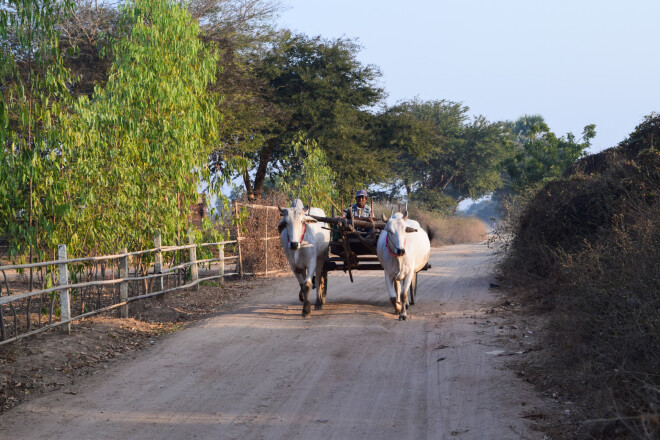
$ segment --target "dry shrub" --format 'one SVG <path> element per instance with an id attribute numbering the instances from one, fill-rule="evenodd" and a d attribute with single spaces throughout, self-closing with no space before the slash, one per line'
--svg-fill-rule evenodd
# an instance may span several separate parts
<path id="1" fill-rule="evenodd" d="M 480 242 L 485 239 L 487 232 L 487 225 L 482 221 L 473 217 L 469 217 L 449 216 L 438 212 L 434 212 L 420 209 L 413 205 L 409 205 L 409 216 L 420 223 L 420 224 L 426 231 L 433 247 L 439 247 L 444 245 L 470 243 Z M 374 204 L 374 211 L 378 214 L 382 212 L 389 217 L 392 207 L 384 204 Z M 396 213 L 400 205 L 394 205 Z M 402 205 L 401 210 L 405 209 Z"/>
<path id="2" fill-rule="evenodd" d="M 278 205 L 288 207 L 290 203 L 284 195 L 274 194 L 256 201 L 250 202 L 245 201 L 239 202 L 240 216 L 242 220 L 241 234 L 243 238 L 241 242 L 241 249 L 243 269 L 244 273 L 264 274 L 276 271 L 283 271 L 289 268 L 279 237 L 277 226 L 281 218 L 278 210 L 272 208 Z"/>
<path id="3" fill-rule="evenodd" d="M 586 246 L 577 253 L 561 255 L 556 277 L 552 280 L 550 293 L 553 297 L 554 309 L 551 319 L 551 343 L 555 348 L 553 357 L 548 364 L 553 380 L 577 394 L 591 410 L 584 413 L 584 418 L 612 420 L 606 423 L 586 423 L 584 433 L 599 438 L 629 438 L 631 433 L 637 438 L 658 438 L 660 431 L 657 416 L 660 412 L 660 331 L 660 205 L 649 206 L 636 201 L 631 203 L 636 217 L 625 227 L 617 227 L 606 240 Z M 656 414 L 656 423 L 650 415 Z"/>
<path id="4" fill-rule="evenodd" d="M 418 215 L 428 232 L 432 246 L 437 247 L 450 244 L 457 244 L 481 242 L 485 239 L 487 232 L 487 227 L 485 223 L 477 218 L 471 217 L 444 216 L 431 214 L 427 212 L 419 212 Z"/>
<path id="5" fill-rule="evenodd" d="M 529 304 L 542 305 L 540 309 L 549 312 L 550 325 L 546 342 L 549 354 L 535 367 L 537 375 L 546 378 L 546 384 L 564 390 L 570 400 L 579 403 L 577 413 L 582 425 L 565 426 L 563 432 L 553 434 L 553 438 L 644 439 L 660 438 L 660 212 L 660 155 L 654 143 L 660 141 L 660 118 L 654 117 L 641 124 L 627 141 L 595 158 L 582 160 L 572 171 L 578 173 L 547 184 L 532 198 L 514 224 L 514 235 L 500 268 L 509 285 L 524 295 Z"/>

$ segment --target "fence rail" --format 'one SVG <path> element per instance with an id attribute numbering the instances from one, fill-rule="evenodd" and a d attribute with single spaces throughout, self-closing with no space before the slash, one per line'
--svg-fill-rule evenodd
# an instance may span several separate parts
<path id="1" fill-rule="evenodd" d="M 236 250 L 240 249 L 239 240 L 194 244 L 191 237 L 188 245 L 160 246 L 160 235 L 154 238 L 155 248 L 129 252 L 125 250 L 117 254 L 79 258 L 67 258 L 67 250 L 65 245 L 58 246 L 58 260 L 51 261 L 0 266 L 7 295 L 3 297 L 0 285 L 0 346 L 57 327 L 64 327 L 65 332 L 70 332 L 70 323 L 91 316 L 114 309 L 120 309 L 122 317 L 128 317 L 128 304 L 134 301 L 161 295 L 183 289 L 198 288 L 200 283 L 239 274 L 241 263 L 238 255 L 225 256 L 225 245 L 235 245 Z M 50 270 L 52 287 L 14 293 L 10 291 L 7 273 L 35 268 Z M 50 299 L 50 316 L 47 324 L 42 324 L 43 306 L 35 314 L 31 309 L 32 298 L 38 298 L 41 306 Z M 97 307 L 90 311 L 86 311 L 85 294 L 94 288 L 98 296 Z M 79 282 L 80 277 L 94 277 L 99 263 L 103 266 L 101 279 Z M 78 304 L 79 314 L 72 313 L 72 301 L 81 295 L 83 304 Z M 153 262 L 145 267 L 140 257 L 153 254 Z M 234 272 L 225 272 L 225 262 L 236 261 Z M 163 254 L 171 253 L 170 267 L 163 267 Z M 197 259 L 197 248 L 209 253 L 210 258 Z M 199 267 L 208 268 L 211 274 L 199 277 Z M 130 275 L 129 263 L 131 259 L 135 260 L 134 275 Z M 165 287 L 165 280 L 174 277 L 174 287 Z M 180 252 L 188 253 L 187 261 L 181 261 Z M 135 286 L 131 296 L 129 286 L 140 282 L 145 284 Z M 56 301 L 59 306 L 59 313 L 54 313 Z M 34 315 L 38 315 L 38 323 L 32 323 Z M 216 256 L 207 248 L 216 248 Z M 18 283 L 17 278 L 15 273 L 12 283 Z M 10 309 L 7 318 L 5 307 Z M 42 276 L 42 288 L 46 277 Z M 119 285 L 118 293 L 113 289 Z M 39 326 L 32 330 L 32 324 Z M 83 268 L 73 266 L 82 264 Z"/>
<path id="2" fill-rule="evenodd" d="M 118 309 L 121 317 L 127 317 L 129 303 L 183 289 L 198 288 L 201 282 L 215 280 L 234 275 L 246 275 L 265 276 L 288 271 L 288 264 L 279 244 L 280 237 L 276 232 L 280 218 L 277 206 L 272 206 L 235 202 L 234 209 L 235 218 L 243 218 L 235 231 L 235 240 L 195 244 L 190 237 L 188 244 L 172 246 L 162 245 L 160 235 L 154 236 L 154 248 L 128 252 L 125 248 L 116 254 L 90 257 L 68 258 L 66 245 L 58 246 L 57 260 L 0 266 L 0 302 L 0 346 L 57 327 L 62 327 L 65 332 L 70 332 L 70 323 L 100 313 Z M 29 284 L 20 273 L 27 268 L 31 273 Z M 225 271 L 225 263 L 233 265 L 233 272 Z M 31 278 L 34 271 L 37 278 L 35 287 Z M 230 255 L 225 255 L 226 248 Z"/>

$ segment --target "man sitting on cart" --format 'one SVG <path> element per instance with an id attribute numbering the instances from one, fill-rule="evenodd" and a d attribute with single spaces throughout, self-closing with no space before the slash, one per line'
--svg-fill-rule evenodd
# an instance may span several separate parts
<path id="1" fill-rule="evenodd" d="M 346 217 L 351 213 L 353 218 L 357 220 L 370 221 L 372 216 L 371 207 L 366 204 L 367 196 L 367 191 L 362 189 L 357 192 L 355 197 L 356 201 L 351 207 L 347 209 L 343 216 Z M 373 230 L 369 228 L 356 227 L 355 230 L 363 232 L 369 232 Z"/>
<path id="2" fill-rule="evenodd" d="M 357 192 L 355 197 L 356 201 L 351 207 L 347 209 L 344 216 L 348 216 L 350 211 L 352 214 L 353 219 L 365 218 L 371 218 L 372 214 L 371 211 L 371 207 L 366 204 L 367 196 L 367 191 L 362 189 Z"/>

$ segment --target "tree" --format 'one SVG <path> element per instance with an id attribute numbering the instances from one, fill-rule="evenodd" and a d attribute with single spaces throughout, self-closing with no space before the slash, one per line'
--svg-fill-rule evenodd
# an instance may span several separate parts
<path id="1" fill-rule="evenodd" d="M 248 170 L 247 155 L 253 155 L 265 142 L 264 134 L 270 126 L 280 123 L 282 112 L 269 98 L 267 81 L 255 75 L 265 53 L 279 35 L 274 26 L 275 17 L 282 7 L 278 0 L 193 0 L 189 5 L 192 16 L 200 22 L 204 40 L 213 44 L 219 56 L 218 61 L 217 78 L 214 84 L 210 86 L 210 91 L 222 97 L 218 102 L 218 110 L 222 115 L 222 121 L 218 126 L 219 141 L 210 158 L 211 170 L 222 179 L 229 178 L 234 169 Z"/>
<path id="2" fill-rule="evenodd" d="M 63 65 L 59 48 L 58 19 L 68 4 L 49 0 L 0 0 L 0 43 L 2 51 L 0 62 L 0 198 L 0 234 L 7 234 L 11 258 L 20 257 L 29 254 L 30 261 L 38 248 L 52 249 L 51 232 L 54 226 L 58 197 L 62 189 L 61 172 L 66 162 L 66 147 L 59 136 L 61 127 L 66 123 L 70 100 L 67 85 L 71 83 L 70 73 Z"/>
<path id="3" fill-rule="evenodd" d="M 510 139 L 505 124 L 498 122 L 489 122 L 482 116 L 478 116 L 463 126 L 460 138 L 461 142 L 452 145 L 444 163 L 450 165 L 441 175 L 439 186 L 443 187 L 446 193 L 451 195 L 459 202 L 468 198 L 477 199 L 491 193 L 503 185 L 502 176 L 502 163 L 510 154 Z"/>
<path id="4" fill-rule="evenodd" d="M 255 70 L 266 49 L 277 33 L 274 26 L 274 19 L 282 7 L 278 0 L 192 0 L 183 4 L 200 27 L 199 38 L 214 47 L 217 56 L 216 80 L 209 84 L 209 92 L 222 98 L 216 100 L 217 109 L 222 115 L 222 121 L 217 127 L 219 141 L 210 158 L 212 177 L 215 182 L 227 180 L 235 168 L 247 169 L 246 152 L 251 152 L 263 145 L 263 137 L 259 134 L 277 120 L 278 109 L 262 95 L 267 86 L 263 80 L 255 75 Z M 74 96 L 92 96 L 95 87 L 103 87 L 107 81 L 115 50 L 113 42 L 117 40 L 120 14 L 116 3 L 108 3 L 89 0 L 72 0 L 76 6 L 63 20 L 61 27 L 63 32 L 62 44 L 67 48 L 65 62 L 79 80 L 70 88 Z"/>
<path id="5" fill-rule="evenodd" d="M 502 123 L 492 123 L 479 116 L 470 121 L 467 115 L 468 107 L 452 101 L 427 101 L 414 100 L 400 103 L 384 111 L 380 116 L 382 144 L 388 146 L 397 156 L 392 166 L 392 175 L 396 178 L 389 183 L 394 186 L 403 185 L 409 199 L 420 202 L 430 209 L 453 210 L 462 199 L 469 198 L 478 198 L 491 192 L 501 185 L 500 166 L 507 153 L 507 131 Z"/>
<path id="6" fill-rule="evenodd" d="M 328 164 L 325 153 L 320 149 L 315 141 L 310 141 L 300 134 L 292 145 L 292 155 L 293 159 L 279 177 L 280 182 L 278 189 L 288 195 L 289 199 L 299 198 L 307 204 L 311 202 L 313 206 L 318 207 L 328 214 L 332 208 L 328 198 L 332 199 L 338 194 L 335 185 L 336 175 Z"/>
<path id="7" fill-rule="evenodd" d="M 200 31 L 186 10 L 172 0 L 132 0 L 122 6 L 122 17 L 118 26 L 119 39 L 115 41 L 115 57 L 105 89 L 97 88 L 91 99 L 83 97 L 76 104 L 77 119 L 75 129 L 69 133 L 69 140 L 75 148 L 68 171 L 71 206 L 59 239 L 78 250 L 103 252 L 116 251 L 116 238 L 121 237 L 123 246 L 139 248 L 149 245 L 156 230 L 160 231 L 165 239 L 173 239 L 189 226 L 189 206 L 197 202 L 199 182 L 208 178 L 208 156 L 216 141 L 217 114 L 213 95 L 207 92 L 207 85 L 214 80 L 217 59 L 198 37 Z"/>
<path id="8" fill-rule="evenodd" d="M 117 7 L 117 3 L 92 0 L 69 0 L 66 5 L 61 11 L 61 21 L 58 27 L 60 31 L 60 44 L 63 50 L 63 60 L 66 67 L 71 71 L 75 81 L 69 87 L 74 98 L 81 95 L 92 96 L 95 87 L 103 87 L 107 81 L 110 68 L 112 64 L 112 39 L 117 36 L 117 25 L 121 15 Z"/>
<path id="9" fill-rule="evenodd" d="M 594 123 L 584 127 L 582 138 L 577 141 L 573 134 L 569 133 L 564 137 L 557 137 L 549 128 L 543 117 L 539 115 L 524 115 L 514 122 L 509 122 L 508 126 L 514 138 L 514 154 L 505 162 L 504 166 L 510 180 L 511 187 L 514 192 L 519 192 L 547 179 L 561 176 L 565 169 L 583 155 L 585 151 L 590 145 L 590 141 L 596 135 Z"/>
<path id="10" fill-rule="evenodd" d="M 261 140 L 260 147 L 247 155 L 256 168 L 245 168 L 242 173 L 248 196 L 254 198 L 261 194 L 265 180 L 269 175 L 273 178 L 284 170 L 283 164 L 287 163 L 291 142 L 301 132 L 318 143 L 319 148 L 325 151 L 329 164 L 337 173 L 337 184 L 341 190 L 373 181 L 384 174 L 374 159 L 376 150 L 370 128 L 374 118 L 367 110 L 381 99 L 383 91 L 374 84 L 380 74 L 374 66 L 362 66 L 355 58 L 359 46 L 350 40 L 340 39 L 329 41 L 321 38 L 283 33 L 280 40 L 267 52 L 257 67 L 257 77 L 264 80 L 265 87 L 262 96 L 277 109 L 278 115 L 275 121 L 254 134 L 252 138 Z"/>

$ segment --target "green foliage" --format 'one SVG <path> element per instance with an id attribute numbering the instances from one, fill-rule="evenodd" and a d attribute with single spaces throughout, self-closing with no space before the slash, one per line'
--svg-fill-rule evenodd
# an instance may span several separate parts
<path id="1" fill-rule="evenodd" d="M 60 175 L 66 163 L 66 146 L 61 143 L 60 129 L 65 123 L 70 100 L 67 85 L 71 80 L 69 72 L 63 66 L 58 44 L 57 19 L 70 7 L 70 3 L 48 0 L 0 0 L 0 82 L 0 180 L 0 234 L 6 235 L 9 243 L 10 256 L 13 258 L 34 252 L 39 245 L 49 248 L 52 243 L 49 239 L 54 228 L 58 210 L 58 199 L 63 187 Z"/>
<path id="2" fill-rule="evenodd" d="M 564 137 L 558 138 L 549 128 L 541 115 L 526 115 L 514 122 L 508 124 L 514 138 L 515 152 L 512 158 L 508 159 L 504 165 L 511 182 L 513 191 L 518 192 L 535 184 L 561 176 L 564 171 L 579 158 L 584 155 L 584 151 L 590 146 L 590 141 L 596 134 L 594 124 L 585 126 L 582 138 L 578 141 L 573 134 L 569 133 Z"/>
<path id="3" fill-rule="evenodd" d="M 477 198 L 487 194 L 501 186 L 501 163 L 508 155 L 508 135 L 503 124 L 489 122 L 481 116 L 468 120 L 468 107 L 451 101 L 426 101 L 415 100 L 401 103 L 388 109 L 380 116 L 381 142 L 397 155 L 391 166 L 391 185 L 404 185 L 409 198 L 423 202 L 428 209 L 445 210 L 465 198 Z"/>
<path id="4" fill-rule="evenodd" d="M 331 207 L 328 197 L 333 200 L 337 194 L 335 184 L 336 175 L 333 170 L 329 167 L 325 153 L 319 148 L 316 142 L 307 140 L 303 135 L 299 135 L 297 139 L 292 143 L 292 160 L 281 177 L 280 189 L 291 199 L 300 198 L 306 205 L 312 200 L 312 205 L 320 208 L 329 214 Z"/>
<path id="5" fill-rule="evenodd" d="M 337 174 L 336 185 L 341 189 L 362 186 L 384 176 L 384 169 L 373 159 L 378 156 L 371 128 L 374 118 L 367 110 L 381 99 L 384 91 L 374 84 L 380 73 L 374 66 L 364 66 L 357 61 L 356 56 L 360 46 L 348 39 L 326 40 L 319 38 L 284 33 L 260 61 L 256 69 L 256 75 L 267 85 L 263 93 L 277 115 L 273 122 L 256 134 L 264 140 L 260 148 L 248 153 L 257 170 L 254 181 L 254 194 L 259 197 L 268 171 L 273 178 L 284 171 L 282 164 L 287 162 L 291 144 L 301 131 L 318 142 L 318 146 L 325 152 L 329 165 Z M 249 197 L 253 188 L 247 188 Z"/>
<path id="6" fill-rule="evenodd" d="M 455 211 L 458 203 L 456 199 L 444 193 L 442 190 L 433 188 L 424 188 L 422 187 L 413 192 L 410 196 L 410 200 L 416 203 L 423 209 L 431 211 L 436 211 L 445 214 L 449 214 Z"/>
<path id="7" fill-rule="evenodd" d="M 136 0 L 124 3 L 119 29 L 120 38 L 114 43 L 115 58 L 106 87 L 97 88 L 91 100 L 80 99 L 75 107 L 78 116 L 75 128 L 69 134 L 69 140 L 75 147 L 68 176 L 71 203 L 65 219 L 66 227 L 58 230 L 57 239 L 70 244 L 74 249 L 89 252 L 111 252 L 113 246 L 143 248 L 150 244 L 156 231 L 161 231 L 164 243 L 173 240 L 189 227 L 189 207 L 198 201 L 198 184 L 209 178 L 207 158 L 215 139 L 218 118 L 213 95 L 207 93 L 206 87 L 215 78 L 216 58 L 198 38 L 199 28 L 179 4 L 169 0 Z"/>

